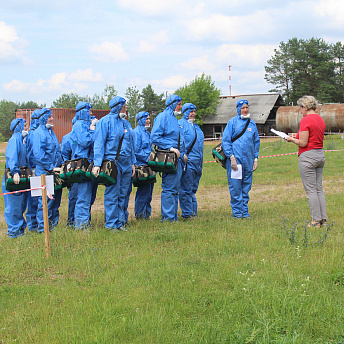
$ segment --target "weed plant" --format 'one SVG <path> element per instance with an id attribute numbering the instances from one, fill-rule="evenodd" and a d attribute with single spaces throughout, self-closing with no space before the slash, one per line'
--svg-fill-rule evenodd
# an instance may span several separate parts
<path id="1" fill-rule="evenodd" d="M 51 258 L 45 259 L 44 236 L 33 232 L 17 239 L 8 239 L 3 229 L 0 235 L 0 343 L 224 343 L 301 343 L 344 343 L 344 282 L 343 230 L 344 152 L 327 152 L 323 180 L 329 221 L 335 223 L 323 236 L 322 229 L 305 229 L 300 225 L 310 220 L 308 204 L 298 171 L 296 155 L 259 159 L 253 182 L 249 207 L 252 220 L 232 219 L 230 207 L 226 171 L 214 162 L 205 164 L 198 194 L 199 208 L 198 217 L 190 221 L 173 223 L 161 223 L 158 214 L 149 221 L 130 220 L 130 232 L 115 234 L 105 230 L 103 209 L 92 213 L 93 229 L 87 232 L 72 230 L 66 226 L 67 206 L 67 193 L 64 189 L 60 223 L 51 234 Z M 262 141 L 260 154 L 264 156 L 297 151 L 295 146 L 281 141 L 281 148 L 275 151 L 271 142 Z M 205 146 L 205 161 L 212 161 L 211 149 L 214 144 Z M 160 179 L 155 186 L 153 198 L 159 199 L 161 190 Z M 333 139 L 338 149 L 344 149 L 344 142 L 338 137 Z M 104 188 L 99 188 L 98 198 L 102 199 Z M 0 207 L 3 214 L 4 206 L 1 197 Z M 283 228 L 282 214 L 286 224 Z M 2 218 L 2 229 L 6 226 Z"/>

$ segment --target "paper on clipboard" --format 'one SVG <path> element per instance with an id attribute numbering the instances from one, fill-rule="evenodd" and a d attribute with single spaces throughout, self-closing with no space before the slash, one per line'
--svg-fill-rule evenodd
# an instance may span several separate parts
<path id="1" fill-rule="evenodd" d="M 231 171 L 231 178 L 234 179 L 242 179 L 242 166 L 243 165 L 239 164 L 237 165 L 238 169 L 239 170 L 235 171 L 232 168 Z"/>
<path id="2" fill-rule="evenodd" d="M 47 175 L 46 178 L 46 187 L 48 192 L 52 195 L 54 195 L 54 179 L 53 175 Z M 41 187 L 41 177 L 39 176 L 35 176 L 30 178 L 30 188 L 36 188 Z M 31 197 L 43 196 L 42 195 L 42 189 L 38 189 L 36 190 L 32 190 L 31 193 Z"/>
<path id="3" fill-rule="evenodd" d="M 277 135 L 284 139 L 287 139 L 288 135 L 285 133 L 280 131 L 274 130 L 276 129 L 271 128 L 271 132 L 272 132 Z"/>

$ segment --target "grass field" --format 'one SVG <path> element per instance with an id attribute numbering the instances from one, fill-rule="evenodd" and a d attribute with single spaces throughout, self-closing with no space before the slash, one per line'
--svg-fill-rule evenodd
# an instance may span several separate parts
<path id="1" fill-rule="evenodd" d="M 230 211 L 226 171 L 214 163 L 205 163 L 198 195 L 199 203 L 199 216 L 194 220 L 169 224 L 160 222 L 160 178 L 155 186 L 152 220 L 138 222 L 132 218 L 133 194 L 130 203 L 130 232 L 114 234 L 104 229 L 102 198 L 103 188 L 99 188 L 98 197 L 92 213 L 92 221 L 95 227 L 90 232 L 76 231 L 66 228 L 67 192 L 64 191 L 60 223 L 55 231 L 51 233 L 51 259 L 45 259 L 44 236 L 34 233 L 15 239 L 7 239 L 3 217 L 4 204 L 1 197 L 0 273 L 0 343 L 303 343 L 344 343 L 344 225 L 344 151 L 327 151 L 323 181 L 330 223 L 335 222 L 327 229 L 309 229 L 305 226 L 310 219 L 308 204 L 298 171 L 297 154 L 259 159 L 258 169 L 255 173 L 249 206 L 252 220 L 233 219 Z M 260 157 L 295 152 L 297 146 L 279 140 L 261 143 Z M 324 148 L 334 150 L 344 149 L 344 142 L 340 135 L 326 136 Z M 211 150 L 215 143 L 205 145 L 205 161 L 212 161 Z"/>

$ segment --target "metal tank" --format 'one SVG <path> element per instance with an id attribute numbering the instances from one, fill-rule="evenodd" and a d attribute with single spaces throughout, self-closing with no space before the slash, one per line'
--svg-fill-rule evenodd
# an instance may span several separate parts
<path id="1" fill-rule="evenodd" d="M 315 112 L 319 114 L 323 119 L 325 123 L 326 127 L 326 132 L 335 132 L 344 131 L 344 104 L 322 104 L 324 105 L 319 105 Z M 276 116 L 276 129 L 287 133 L 296 132 L 299 130 L 299 124 L 302 118 L 300 111 L 298 106 L 283 106 L 278 108 Z"/>

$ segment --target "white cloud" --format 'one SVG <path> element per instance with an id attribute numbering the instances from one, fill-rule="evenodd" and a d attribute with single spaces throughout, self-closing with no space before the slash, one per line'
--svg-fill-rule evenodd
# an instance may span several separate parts
<path id="1" fill-rule="evenodd" d="M 253 68 L 260 66 L 264 66 L 273 53 L 274 48 L 277 48 L 278 46 L 270 44 L 223 44 L 216 49 L 216 56 L 219 61 L 226 61 L 229 65 L 246 66 L 250 66 Z"/>
<path id="2" fill-rule="evenodd" d="M 70 74 L 65 72 L 57 73 L 53 74 L 49 79 L 38 79 L 37 82 L 29 83 L 31 82 L 23 82 L 15 79 L 8 83 L 3 84 L 3 89 L 9 92 L 18 94 L 19 93 L 26 93 L 30 95 L 38 95 L 46 93 L 53 91 L 57 91 L 61 93 L 82 92 L 88 89 L 90 83 L 103 81 L 103 76 L 99 73 L 94 73 L 91 68 L 84 70 L 78 70 Z"/>
<path id="3" fill-rule="evenodd" d="M 162 30 L 156 34 L 152 35 L 145 40 L 141 40 L 139 43 L 139 51 L 145 53 L 150 53 L 155 51 L 160 48 L 161 48 L 161 45 L 165 44 L 169 41 L 168 37 L 167 32 L 166 30 Z"/>
<path id="4" fill-rule="evenodd" d="M 75 72 L 71 73 L 68 77 L 68 80 L 72 82 L 101 82 L 104 80 L 102 74 L 100 73 L 94 73 L 92 69 L 90 68 L 83 70 L 79 69 Z"/>
<path id="5" fill-rule="evenodd" d="M 209 55 L 203 55 L 205 56 L 200 56 L 194 57 L 185 62 L 181 63 L 182 67 L 188 70 L 198 71 L 208 73 L 216 69 L 216 65 L 213 62 L 209 61 Z"/>
<path id="6" fill-rule="evenodd" d="M 13 63 L 18 61 L 22 63 L 29 64 L 30 60 L 26 56 L 26 54 L 23 48 L 24 46 L 25 48 L 27 44 L 24 40 L 20 40 L 14 27 L 7 24 L 2 20 L 0 23 L 0 63 Z"/>
<path id="7" fill-rule="evenodd" d="M 165 14 L 169 14 L 174 13 L 175 16 L 178 16 L 180 9 L 183 4 L 184 0 L 175 0 L 172 4 L 170 0 L 158 0 L 160 1 L 152 0 L 117 0 L 117 4 L 124 9 L 126 9 L 137 12 L 141 14 L 151 16 L 155 16 Z"/>
<path id="8" fill-rule="evenodd" d="M 183 86 L 190 81 L 190 79 L 183 75 L 174 75 L 167 77 L 160 80 L 155 80 L 153 83 L 163 89 L 174 90 L 182 86 Z"/>
<path id="9" fill-rule="evenodd" d="M 330 21 L 330 25 L 343 29 L 344 6 L 344 2 L 341 0 L 322 0 L 317 4 L 315 6 L 315 10 L 318 15 L 323 18 L 328 16 L 332 19 Z"/>
<path id="10" fill-rule="evenodd" d="M 105 41 L 100 44 L 95 44 L 93 45 L 89 48 L 90 52 L 94 55 L 94 57 L 97 61 L 104 62 L 113 62 L 128 61 L 129 57 L 122 46 L 121 42 L 113 42 Z"/>
<path id="11" fill-rule="evenodd" d="M 243 16 L 236 16 L 224 15 L 219 13 L 197 18 L 191 19 L 185 23 L 190 38 L 194 40 L 203 40 L 212 39 L 210 40 L 234 41 L 250 39 L 257 37 L 261 38 L 265 35 L 271 34 L 273 27 L 271 17 L 267 11 L 257 11 L 252 14 L 243 13 Z"/>

